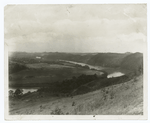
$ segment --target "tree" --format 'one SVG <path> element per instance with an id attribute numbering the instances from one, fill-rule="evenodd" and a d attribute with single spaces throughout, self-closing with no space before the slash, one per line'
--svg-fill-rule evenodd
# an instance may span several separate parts
<path id="1" fill-rule="evenodd" d="M 9 96 L 12 97 L 14 96 L 14 94 L 13 90 L 9 90 Z"/>
<path id="2" fill-rule="evenodd" d="M 86 66 L 83 66 L 83 68 L 88 69 L 90 69 L 88 65 L 84 65 Z"/>
<path id="3" fill-rule="evenodd" d="M 17 97 L 21 97 L 23 94 L 23 90 L 21 89 L 16 89 L 14 93 L 16 96 Z"/>
<path id="4" fill-rule="evenodd" d="M 103 70 L 103 75 L 102 73 L 101 78 L 107 78 L 107 74 L 108 76 L 107 72 L 104 72 Z"/>
<path id="5" fill-rule="evenodd" d="M 60 108 L 56 107 L 56 109 L 52 110 L 51 114 L 54 115 L 63 115 L 64 114 Z"/>
<path id="6" fill-rule="evenodd" d="M 142 74 L 143 74 L 143 67 L 140 65 L 138 69 L 139 69 L 139 73 Z"/>

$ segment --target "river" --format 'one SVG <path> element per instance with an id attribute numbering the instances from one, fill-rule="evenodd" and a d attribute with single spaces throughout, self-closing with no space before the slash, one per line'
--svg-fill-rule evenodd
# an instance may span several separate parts
<path id="1" fill-rule="evenodd" d="M 94 66 L 84 63 L 77 62 L 64 60 L 60 60 L 58 61 L 62 61 L 70 63 L 79 65 L 84 66 L 86 65 L 87 66 L 91 69 L 101 70 L 105 68 L 104 67 L 98 66 Z"/>
<path id="2" fill-rule="evenodd" d="M 93 66 L 88 64 L 77 62 L 64 60 L 60 60 L 60 61 L 64 61 L 70 63 L 79 65 L 84 66 L 86 65 L 87 66 L 91 69 L 102 70 L 106 69 L 105 68 L 100 66 Z M 108 78 L 114 77 L 118 77 L 124 75 L 124 73 L 120 72 L 112 72 L 114 73 L 110 73 L 107 77 Z"/>
<path id="3" fill-rule="evenodd" d="M 124 75 L 124 73 L 120 72 L 114 72 L 110 74 L 106 77 L 108 78 L 117 77 Z"/>

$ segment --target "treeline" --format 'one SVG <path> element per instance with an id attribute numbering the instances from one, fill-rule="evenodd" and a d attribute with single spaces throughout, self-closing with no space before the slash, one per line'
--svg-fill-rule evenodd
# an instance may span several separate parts
<path id="1" fill-rule="evenodd" d="M 12 97 L 15 98 L 13 97 L 20 98 L 23 96 L 23 89 L 21 89 L 17 88 L 15 91 L 11 90 L 9 90 L 9 97 Z"/>
<path id="2" fill-rule="evenodd" d="M 136 81 L 137 76 L 139 76 L 139 73 L 138 75 L 133 72 L 127 74 L 125 75 L 121 75 L 123 76 L 109 78 L 105 77 L 101 78 L 103 77 L 96 79 L 98 80 L 92 81 L 90 82 L 81 86 L 72 92 L 71 95 L 85 94 L 85 93 L 101 89 L 107 87 L 114 85 L 121 84 L 119 83 L 124 83 L 130 81 L 132 78 L 134 82 L 135 81 Z"/>
<path id="3" fill-rule="evenodd" d="M 87 75 L 83 74 L 78 77 L 75 77 L 75 76 L 70 79 L 64 80 L 60 82 L 50 83 L 52 84 L 46 87 L 43 87 L 37 90 L 38 92 L 42 93 L 42 92 L 57 93 L 66 93 L 66 94 L 70 93 L 75 89 L 79 87 L 80 87 L 80 86 L 95 80 L 99 78 L 97 76 L 96 74 L 92 75 Z"/>
<path id="4" fill-rule="evenodd" d="M 11 61 L 24 64 L 28 64 L 41 63 L 39 62 L 50 64 L 63 64 L 61 61 L 57 60 L 45 60 L 41 58 L 42 59 L 30 58 L 16 58 L 12 57 L 8 59 L 10 60 L 8 61 Z"/>
<path id="5" fill-rule="evenodd" d="M 49 93 L 50 93 L 55 96 L 60 96 L 58 95 L 65 96 L 72 96 L 76 95 L 83 94 L 100 89 L 106 87 L 122 83 L 126 82 L 136 77 L 136 75 L 134 75 L 134 73 L 127 75 L 125 75 L 118 77 L 107 78 L 107 74 L 106 73 L 100 77 L 96 77 L 98 76 L 96 74 L 92 75 L 84 75 L 84 74 L 78 77 L 72 77 L 72 79 L 64 80 L 61 82 L 57 82 L 52 84 L 51 86 L 47 87 L 43 87 L 37 90 L 40 93 L 44 93 L 42 92 Z"/>
<path id="6" fill-rule="evenodd" d="M 37 92 L 40 94 L 44 93 L 48 93 L 52 95 L 53 96 L 72 96 L 76 95 L 83 94 L 100 89 L 114 85 L 126 82 L 132 79 L 135 81 L 134 78 L 138 77 L 133 73 L 131 73 L 127 75 L 125 75 L 118 77 L 107 78 L 107 74 L 105 73 L 100 77 L 99 78 L 96 74 L 92 75 L 87 75 L 83 74 L 77 77 L 73 76 L 71 79 L 67 79 L 60 82 L 51 83 L 50 85 L 46 85 L 38 89 Z M 10 95 L 15 94 L 16 97 L 21 97 L 22 92 L 17 89 L 13 94 L 11 91 Z M 26 95 L 30 94 L 29 92 L 28 94 L 24 94 Z M 16 96 L 17 95 L 19 96 Z"/>
<path id="7" fill-rule="evenodd" d="M 82 66 L 84 65 L 74 64 L 74 66 L 80 68 L 89 69 L 91 68 L 87 65 L 86 65 Z M 97 69 L 92 69 L 95 70 Z"/>
<path id="8" fill-rule="evenodd" d="M 17 63 L 9 63 L 9 73 L 12 74 L 10 73 L 15 73 L 25 69 L 27 69 L 27 67 L 25 65 Z"/>

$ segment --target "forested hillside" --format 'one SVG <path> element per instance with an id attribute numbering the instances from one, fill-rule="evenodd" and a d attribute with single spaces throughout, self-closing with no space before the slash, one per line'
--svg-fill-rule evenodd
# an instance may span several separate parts
<path id="1" fill-rule="evenodd" d="M 126 54 L 116 53 L 98 53 L 98 54 L 92 57 L 91 58 L 88 62 L 88 64 L 101 66 L 114 67 L 119 67 L 121 62 L 122 62 L 123 58 L 124 58 L 129 54 L 124 53 Z"/>
<path id="2" fill-rule="evenodd" d="M 143 66 L 143 54 L 141 53 L 127 53 L 123 54 L 113 53 L 100 53 L 92 57 L 91 58 L 88 62 L 88 64 L 101 66 L 110 67 L 119 67 L 125 69 L 126 69 L 137 72 L 138 70 L 138 72 L 142 72 Z"/>
<path id="3" fill-rule="evenodd" d="M 135 54 L 131 54 L 125 57 L 121 63 L 120 66 L 125 69 L 127 69 L 138 72 L 142 72 L 143 68 L 143 54 L 141 53 L 133 53 Z"/>

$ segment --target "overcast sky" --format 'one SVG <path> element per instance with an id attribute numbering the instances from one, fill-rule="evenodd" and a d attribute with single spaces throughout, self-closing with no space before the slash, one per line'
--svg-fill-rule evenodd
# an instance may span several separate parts
<path id="1" fill-rule="evenodd" d="M 111 5 L 77 5 L 72 5 L 7 5 L 4 9 L 4 36 L 5 42 L 11 51 L 39 52 L 101 52 L 143 52 L 146 47 L 147 31 L 147 8 L 145 4 L 137 4 Z"/>

